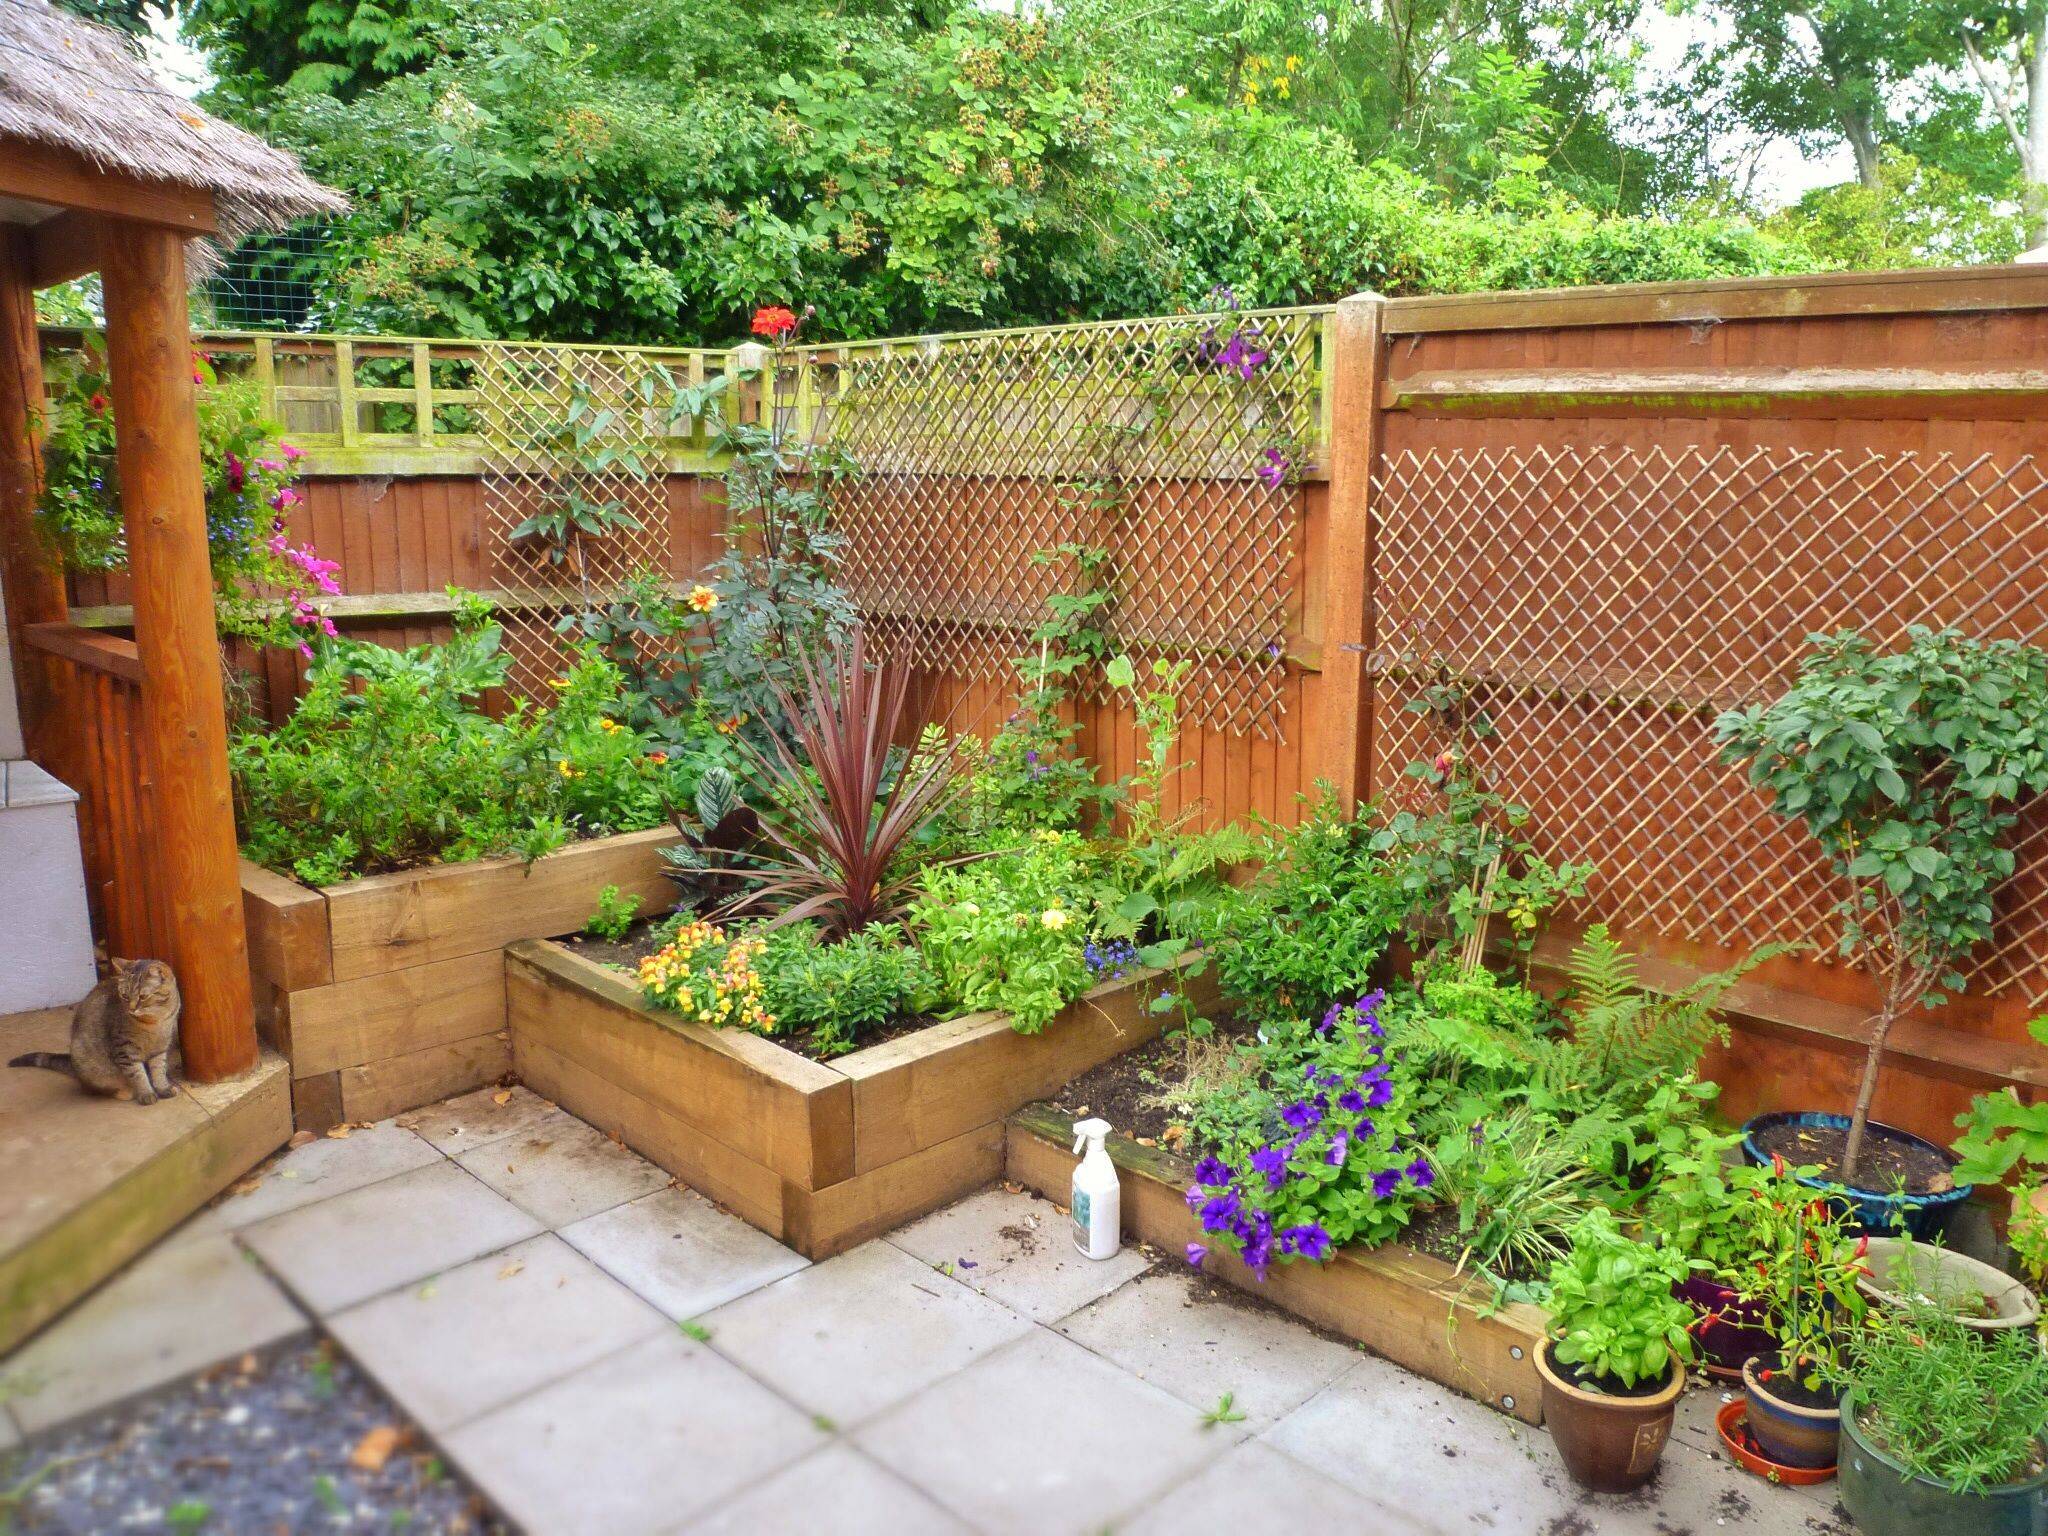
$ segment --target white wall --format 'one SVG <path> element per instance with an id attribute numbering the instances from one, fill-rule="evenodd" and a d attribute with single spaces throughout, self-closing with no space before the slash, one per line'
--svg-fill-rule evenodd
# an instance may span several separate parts
<path id="1" fill-rule="evenodd" d="M 0 595 L 0 761 L 23 757 L 24 751 L 15 688 L 14 674 L 9 656 L 6 637 L 4 595 Z"/>

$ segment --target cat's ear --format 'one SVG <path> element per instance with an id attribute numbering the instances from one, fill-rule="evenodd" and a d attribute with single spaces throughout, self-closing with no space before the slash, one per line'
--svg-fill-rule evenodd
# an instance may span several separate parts
<path id="1" fill-rule="evenodd" d="M 138 962 L 116 956 L 109 955 L 107 962 L 108 969 L 112 972 L 117 973 L 125 972 L 133 968 Z"/>

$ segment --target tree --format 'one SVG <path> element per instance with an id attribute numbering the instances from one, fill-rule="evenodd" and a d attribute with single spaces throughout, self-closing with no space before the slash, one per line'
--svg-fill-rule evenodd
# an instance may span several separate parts
<path id="1" fill-rule="evenodd" d="M 1883 988 L 1837 1176 L 1854 1184 L 1887 1038 L 1901 1014 L 1912 1004 L 1937 1005 L 1964 986 L 1960 965 L 1992 935 L 1994 889 L 2013 873 L 2016 858 L 2006 839 L 2017 821 L 2016 802 L 2048 788 L 2048 654 L 2012 641 L 1986 641 L 1914 627 L 1903 650 L 1882 655 L 1857 632 L 1818 638 L 1792 686 L 1775 702 L 1721 715 L 1715 727 L 1729 761 L 1749 763 L 1751 781 L 1770 794 L 1774 811 L 1806 824 L 1848 892 L 1838 905 L 1843 956 L 1863 959 L 1876 969 Z"/>

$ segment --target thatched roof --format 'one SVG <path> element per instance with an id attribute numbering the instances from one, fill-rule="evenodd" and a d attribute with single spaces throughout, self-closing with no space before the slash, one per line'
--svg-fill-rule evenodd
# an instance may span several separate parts
<path id="1" fill-rule="evenodd" d="M 0 0 L 0 142 L 10 137 L 76 153 L 109 171 L 140 179 L 212 192 L 222 245 L 230 248 L 251 232 L 282 227 L 308 216 L 346 212 L 346 198 L 307 176 L 293 156 L 204 112 L 155 80 L 126 36 L 36 0 Z M 201 268 L 218 256 L 201 248 L 190 253 Z"/>

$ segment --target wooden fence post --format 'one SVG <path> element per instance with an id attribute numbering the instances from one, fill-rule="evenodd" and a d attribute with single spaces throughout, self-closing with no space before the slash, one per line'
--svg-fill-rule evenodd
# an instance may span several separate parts
<path id="1" fill-rule="evenodd" d="M 108 232 L 102 272 L 121 497 L 129 544 L 136 639 L 142 674 L 142 765 L 154 787 L 154 870 L 123 871 L 123 878 L 148 879 L 159 907 L 184 1000 L 181 1026 L 186 1074 L 201 1083 L 239 1074 L 257 1063 L 257 1048 L 228 768 L 222 663 L 216 630 L 187 308 L 183 237 L 168 229 L 130 223 Z"/>
<path id="2" fill-rule="evenodd" d="M 4 595 L 7 635 L 24 735 L 30 751 L 47 762 L 56 754 L 61 722 L 54 718 L 44 663 L 22 642 L 21 631 L 28 625 L 66 620 L 67 604 L 62 570 L 35 526 L 35 512 L 43 487 L 41 441 L 45 399 L 28 233 L 23 227 L 0 224 L 0 595 Z"/>
<path id="3" fill-rule="evenodd" d="M 1315 778 L 1331 781 L 1346 808 L 1370 795 L 1374 728 L 1370 651 L 1376 640 L 1373 608 L 1374 482 L 1379 470 L 1382 434 L 1380 387 L 1385 375 L 1384 298 L 1366 292 L 1341 300 L 1326 323 L 1324 336 L 1329 458 L 1326 604 L 1322 634 L 1322 667 Z"/>

